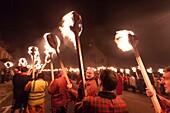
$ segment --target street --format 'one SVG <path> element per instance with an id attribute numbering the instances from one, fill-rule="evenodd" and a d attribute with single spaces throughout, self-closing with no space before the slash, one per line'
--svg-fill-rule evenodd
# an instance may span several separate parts
<path id="1" fill-rule="evenodd" d="M 150 98 L 143 94 L 138 93 L 134 93 L 130 91 L 123 91 L 123 93 L 122 97 L 125 101 L 126 102 L 128 107 L 129 113 L 154 113 L 154 108 L 152 108 L 152 104 Z M 6 99 L 3 105 L 0 109 L 0 112 L 3 113 L 10 113 L 11 109 L 12 98 L 12 94 L 7 100 Z M 51 113 L 51 95 L 49 94 L 48 93 L 46 89 L 45 104 L 45 113 Z M 67 110 L 67 113 L 73 113 L 74 108 L 72 103 L 70 103 Z M 51 77 L 50 79 L 51 76 L 46 76 L 45 80 L 50 81 Z"/>

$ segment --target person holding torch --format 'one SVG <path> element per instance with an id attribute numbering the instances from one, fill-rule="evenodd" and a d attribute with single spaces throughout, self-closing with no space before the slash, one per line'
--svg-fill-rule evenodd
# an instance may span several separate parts
<path id="1" fill-rule="evenodd" d="M 146 88 L 146 92 L 147 96 L 152 97 L 153 95 L 157 95 L 157 97 L 161 106 L 162 110 L 161 112 L 164 113 L 169 113 L 170 111 L 170 100 L 167 99 L 157 94 L 156 93 L 155 89 L 152 90 L 148 88 Z M 164 72 L 161 80 L 161 84 L 163 84 L 165 88 L 165 92 L 168 94 L 170 94 L 170 66 L 166 67 L 163 71 Z"/>
<path id="2" fill-rule="evenodd" d="M 66 74 L 62 72 L 64 71 L 59 71 L 61 72 L 57 75 L 61 77 L 58 77 L 52 81 L 51 82 L 48 88 L 48 90 L 49 94 L 53 95 L 51 97 L 51 101 L 52 113 L 66 113 L 67 111 L 67 107 L 70 99 L 71 100 L 72 98 L 68 90 L 67 89 L 67 81 L 65 75 Z"/>
<path id="3" fill-rule="evenodd" d="M 90 69 L 89 67 L 86 71 L 86 77 L 85 86 L 85 90 L 86 96 L 97 96 L 98 92 L 98 84 L 95 78 L 95 74 L 94 69 L 90 67 Z M 84 92 L 83 87 L 83 85 L 82 80 L 81 80 L 78 87 L 78 91 L 77 91 L 73 89 L 72 88 L 72 84 L 70 87 L 69 85 L 67 86 L 70 93 L 74 95 L 76 97 L 76 101 L 78 102 L 82 101 L 83 97 L 83 90 Z"/>
<path id="4" fill-rule="evenodd" d="M 118 77 L 116 72 L 106 69 L 102 71 L 99 78 L 100 78 L 99 81 L 100 90 L 98 94 L 98 96 L 90 96 L 84 97 L 84 98 L 81 103 L 80 101 L 80 106 L 75 109 L 75 112 L 78 113 L 128 113 L 128 111 L 126 103 L 119 97 L 114 93 L 114 91 L 116 88 L 118 81 Z"/>
<path id="5" fill-rule="evenodd" d="M 144 79 L 145 85 L 146 83 L 147 88 L 152 89 L 153 89 L 151 82 L 149 79 L 149 78 L 144 65 L 138 51 L 136 46 L 138 42 L 138 39 L 132 31 L 122 30 L 118 31 L 117 30 L 115 37 L 115 41 L 117 45 L 121 50 L 125 52 L 126 51 L 128 51 L 133 50 L 136 60 L 141 70 L 142 75 Z M 157 98 L 156 95 L 153 95 L 151 98 L 153 104 L 155 109 L 155 112 L 159 113 L 161 112 L 161 108 Z"/>

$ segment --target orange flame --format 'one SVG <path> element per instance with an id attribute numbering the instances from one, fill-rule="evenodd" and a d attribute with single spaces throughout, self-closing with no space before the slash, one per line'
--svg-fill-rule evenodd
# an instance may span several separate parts
<path id="1" fill-rule="evenodd" d="M 160 68 L 158 70 L 159 73 L 163 74 L 163 70 L 164 69 Z"/>
<path id="2" fill-rule="evenodd" d="M 5 68 L 9 68 L 15 65 L 13 63 L 8 61 L 9 62 L 5 62 L 4 65 L 7 67 Z"/>
<path id="3" fill-rule="evenodd" d="M 74 45 L 74 46 L 76 50 L 76 44 L 75 35 L 70 28 L 70 27 L 74 25 L 73 14 L 74 11 L 72 11 L 63 16 L 62 20 L 62 24 L 59 28 L 64 38 L 66 38 L 66 37 L 72 41 Z M 79 33 L 79 37 L 82 31 L 82 25 L 78 25 L 81 27 L 81 31 Z"/>
<path id="4" fill-rule="evenodd" d="M 55 49 L 51 47 L 48 43 L 47 39 L 47 35 L 51 34 L 49 33 L 45 33 L 43 37 L 44 37 L 45 41 L 45 46 L 44 46 L 46 50 L 45 51 L 46 55 L 50 53 L 54 54 L 55 53 L 56 53 Z M 59 48 L 60 46 L 60 42 L 59 38 L 55 35 L 58 43 L 57 46 L 57 52 L 59 53 L 60 52 Z"/>
<path id="5" fill-rule="evenodd" d="M 38 48 L 34 46 L 30 46 L 28 49 L 28 53 L 29 53 L 33 61 L 33 57 L 35 60 L 39 54 Z M 35 49 L 36 50 L 32 51 L 33 47 Z M 34 53 L 34 56 L 31 55 Z"/>
<path id="6" fill-rule="evenodd" d="M 26 67 L 28 63 L 26 62 L 28 61 L 24 58 L 20 58 L 19 61 L 18 66 L 21 66 Z"/>
<path id="7" fill-rule="evenodd" d="M 117 31 L 115 37 L 115 42 L 116 42 L 118 47 L 123 51 L 126 52 L 124 51 L 129 51 L 133 49 L 132 45 L 129 43 L 129 39 L 128 36 L 129 34 L 133 35 L 135 34 L 131 31 L 123 30 L 119 30 L 121 31 Z"/>
<path id="8" fill-rule="evenodd" d="M 122 72 L 123 74 L 124 71 L 123 67 L 122 69 L 121 67 L 120 72 Z"/>
<path id="9" fill-rule="evenodd" d="M 137 68 L 136 70 L 136 67 L 133 67 L 131 68 L 133 72 L 136 72 Z"/>
<path id="10" fill-rule="evenodd" d="M 41 67 L 41 63 L 40 56 L 38 54 L 34 61 L 35 65 L 34 65 L 36 69 L 40 69 Z"/>
<path id="11" fill-rule="evenodd" d="M 49 63 L 51 61 L 50 56 L 50 54 L 46 53 L 45 59 L 45 63 Z"/>
<path id="12" fill-rule="evenodd" d="M 130 69 L 125 69 L 125 73 L 128 74 L 130 74 Z"/>
<path id="13" fill-rule="evenodd" d="M 148 74 L 149 73 L 152 73 L 152 68 L 151 67 L 147 69 Z"/>

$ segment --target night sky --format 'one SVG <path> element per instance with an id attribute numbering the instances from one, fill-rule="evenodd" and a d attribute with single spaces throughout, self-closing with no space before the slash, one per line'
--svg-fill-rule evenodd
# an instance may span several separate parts
<path id="1" fill-rule="evenodd" d="M 127 66 L 125 65 L 136 65 L 136 63 L 133 52 L 124 53 L 118 49 L 114 40 L 115 31 L 124 29 L 133 31 L 139 39 L 137 47 L 142 58 L 146 66 L 159 67 L 164 67 L 170 64 L 170 1 L 166 0 L 127 0 L 66 0 L 23 0 L 1 0 L 0 5 L 0 35 L 1 39 L 5 41 L 9 48 L 9 50 L 14 57 L 14 58 L 21 57 L 28 57 L 27 48 L 33 45 L 38 46 L 43 51 L 43 40 L 42 36 L 47 32 L 55 31 L 57 29 L 62 17 L 69 12 L 73 10 L 78 12 L 82 16 L 83 22 L 83 31 L 81 37 L 81 42 L 84 55 L 88 49 L 90 40 L 93 39 L 96 45 L 100 51 L 110 58 L 109 65 Z"/>

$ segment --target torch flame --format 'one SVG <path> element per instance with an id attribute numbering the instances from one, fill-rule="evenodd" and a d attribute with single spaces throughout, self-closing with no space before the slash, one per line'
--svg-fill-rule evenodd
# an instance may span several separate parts
<path id="1" fill-rule="evenodd" d="M 70 28 L 70 27 L 74 25 L 74 16 L 73 18 L 74 11 L 72 11 L 68 13 L 64 16 L 63 15 L 62 21 L 62 25 L 58 28 L 60 29 L 63 36 L 65 39 L 67 37 L 69 39 L 73 42 L 75 48 L 76 48 L 76 44 L 75 35 Z M 79 37 L 82 31 L 82 25 L 82 24 L 79 24 L 79 26 L 81 29 L 81 31 L 78 33 Z"/>
<path id="2" fill-rule="evenodd" d="M 4 65 L 7 67 L 5 68 L 9 68 L 15 65 L 13 63 L 8 61 L 9 62 L 5 62 Z"/>
<path id="3" fill-rule="evenodd" d="M 125 73 L 128 74 L 130 74 L 130 69 L 125 69 Z"/>
<path id="4" fill-rule="evenodd" d="M 39 56 L 39 53 L 38 48 L 34 46 L 30 46 L 28 49 L 28 52 L 31 56 L 32 61 L 34 58 L 35 60 L 38 54 Z M 33 55 L 34 55 L 34 56 L 33 57 Z"/>
<path id="5" fill-rule="evenodd" d="M 28 63 L 26 62 L 28 61 L 24 58 L 20 58 L 19 61 L 18 66 L 21 66 L 26 67 Z"/>
<path id="6" fill-rule="evenodd" d="M 45 63 L 49 63 L 51 61 L 50 56 L 50 54 L 46 53 L 45 59 Z"/>
<path id="7" fill-rule="evenodd" d="M 124 71 L 125 70 L 121 68 L 120 71 L 121 72 L 123 73 Z"/>
<path id="8" fill-rule="evenodd" d="M 151 67 L 147 69 L 148 74 L 149 73 L 152 73 L 152 68 Z"/>
<path id="9" fill-rule="evenodd" d="M 163 74 L 163 70 L 164 69 L 160 68 L 158 70 L 159 73 Z"/>
<path id="10" fill-rule="evenodd" d="M 34 61 L 34 65 L 36 69 L 39 69 L 40 66 L 38 65 L 41 65 L 41 62 L 39 54 Z"/>
<path id="11" fill-rule="evenodd" d="M 136 70 L 136 67 L 133 67 L 131 68 L 133 72 L 136 72 L 137 68 Z"/>
<path id="12" fill-rule="evenodd" d="M 117 31 L 115 37 L 115 41 L 117 44 L 117 45 L 123 52 L 132 50 L 133 48 L 131 44 L 129 42 L 129 34 L 133 35 L 135 34 L 131 31 L 123 30 L 119 30 L 121 31 Z"/>
<path id="13" fill-rule="evenodd" d="M 46 55 L 48 53 L 52 53 L 52 54 L 56 53 L 55 49 L 50 46 L 47 40 L 47 36 L 51 33 L 45 33 L 43 37 L 44 37 L 45 41 L 45 46 L 44 46 L 46 50 L 45 51 Z M 57 40 L 57 44 L 58 42 L 57 47 L 57 51 L 59 54 L 60 50 L 59 51 L 60 43 L 61 43 L 59 39 L 55 34 L 55 36 Z"/>

